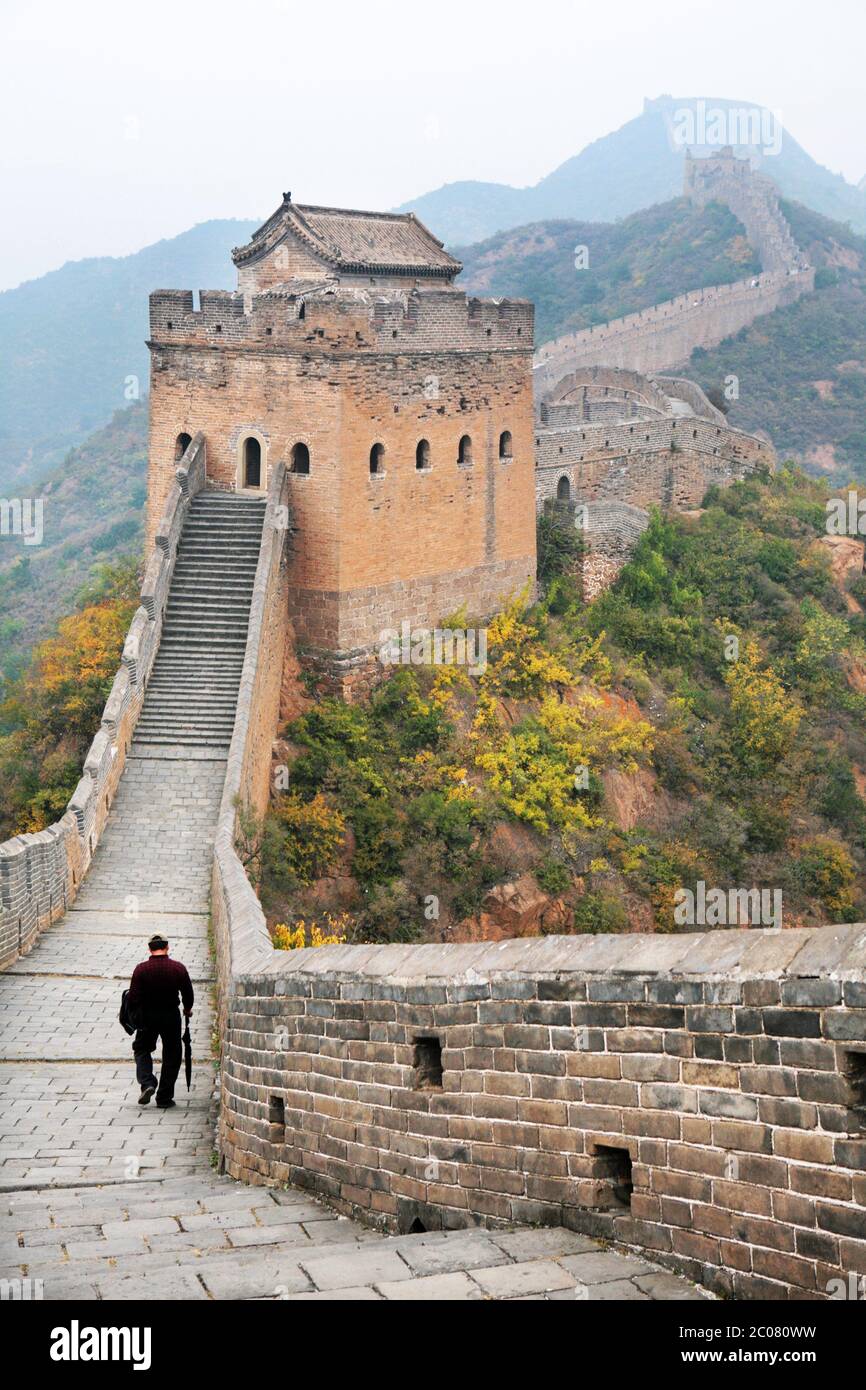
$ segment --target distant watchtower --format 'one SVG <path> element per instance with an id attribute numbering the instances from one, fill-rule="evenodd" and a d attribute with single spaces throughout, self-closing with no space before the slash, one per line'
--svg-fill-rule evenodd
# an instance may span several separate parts
<path id="1" fill-rule="evenodd" d="M 532 367 L 533 309 L 529 302 L 471 300 L 453 284 L 462 267 L 413 215 L 384 214 L 295 205 L 289 194 L 247 245 L 234 251 L 238 292 L 202 291 L 197 309 L 190 291 L 159 291 L 150 296 L 152 376 L 148 528 L 152 537 L 183 446 L 200 431 L 205 436 L 209 486 L 247 492 L 266 490 L 272 467 L 282 459 L 290 470 L 294 536 L 290 573 L 290 613 L 301 648 L 344 679 L 380 646 L 382 632 L 406 622 L 429 627 L 464 604 L 472 616 L 486 616 L 535 575 Z"/>

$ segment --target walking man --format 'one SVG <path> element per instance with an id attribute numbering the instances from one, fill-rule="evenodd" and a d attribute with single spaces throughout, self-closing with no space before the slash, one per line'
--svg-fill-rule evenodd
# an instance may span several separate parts
<path id="1" fill-rule="evenodd" d="M 139 1105 L 148 1105 L 155 1092 L 157 1108 L 166 1109 L 176 1106 L 173 1096 L 182 1056 L 181 1020 L 178 1002 L 179 994 L 187 1020 L 193 1011 L 194 993 L 187 969 L 179 962 L 169 959 L 169 942 L 158 934 L 149 941 L 149 959 L 137 965 L 133 973 L 127 1000 L 129 1013 L 137 1029 L 133 1043 L 137 1079 L 141 1088 Z M 162 1063 L 159 1084 L 154 1074 L 152 1055 L 159 1038 L 162 1044 Z"/>

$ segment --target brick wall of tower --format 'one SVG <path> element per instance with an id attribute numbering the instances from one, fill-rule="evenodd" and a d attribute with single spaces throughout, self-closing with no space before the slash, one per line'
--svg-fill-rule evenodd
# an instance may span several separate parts
<path id="1" fill-rule="evenodd" d="M 277 461 L 290 462 L 295 443 L 305 442 L 311 453 L 311 474 L 291 478 L 292 522 L 295 534 L 289 577 L 289 605 L 300 645 L 321 653 L 355 655 L 381 646 L 381 632 L 404 622 L 428 626 L 465 604 L 472 616 L 485 616 L 535 576 L 532 315 L 529 305 L 487 305 L 446 289 L 407 296 L 399 301 L 356 305 L 310 302 L 303 322 L 289 299 L 243 301 L 241 295 L 203 294 L 200 311 L 183 293 L 161 293 L 151 298 L 152 386 L 149 494 L 151 527 L 173 479 L 177 435 L 202 431 L 207 441 L 209 483 L 229 489 L 239 486 L 243 440 L 252 433 L 263 443 L 263 487 Z M 374 443 L 385 446 L 382 475 L 370 476 L 370 452 Z M 416 468 L 416 448 L 423 438 L 430 446 L 430 469 Z M 465 434 L 472 439 L 472 464 L 458 464 L 459 442 Z M 499 459 L 500 434 L 513 436 L 509 459 Z"/>

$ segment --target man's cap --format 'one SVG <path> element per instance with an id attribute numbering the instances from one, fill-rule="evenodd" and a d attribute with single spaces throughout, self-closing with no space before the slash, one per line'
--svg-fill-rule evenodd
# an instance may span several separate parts
<path id="1" fill-rule="evenodd" d="M 154 935 L 148 943 L 149 948 L 151 951 L 168 949 L 169 943 L 162 935 Z"/>

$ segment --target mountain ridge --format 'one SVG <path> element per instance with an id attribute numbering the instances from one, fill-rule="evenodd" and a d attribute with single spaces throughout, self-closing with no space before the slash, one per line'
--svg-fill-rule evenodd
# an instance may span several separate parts
<path id="1" fill-rule="evenodd" d="M 477 241 L 522 224 L 564 216 L 589 221 L 613 221 L 654 204 L 681 195 L 685 144 L 677 145 L 670 128 L 676 115 L 698 105 L 698 99 L 664 97 L 646 101 L 643 112 L 615 131 L 598 138 L 533 185 L 521 188 L 490 182 L 466 180 L 442 186 L 403 203 L 397 211 L 411 211 L 432 225 L 448 245 Z M 813 160 L 794 138 L 784 131 L 778 154 L 768 154 L 758 145 L 730 141 L 739 155 L 755 157 L 762 171 L 774 178 L 784 196 L 796 200 L 837 221 L 850 221 L 854 230 L 866 231 L 866 179 L 857 187 Z M 706 107 L 724 112 L 761 111 L 760 107 L 724 98 L 707 98 Z M 718 151 L 719 145 L 696 141 L 688 146 L 697 158 Z"/>
<path id="2" fill-rule="evenodd" d="M 230 248 L 247 237 L 256 224 L 225 219 L 202 223 L 177 237 L 164 239 L 126 257 L 96 257 L 67 263 L 59 269 L 0 294 L 0 358 L 5 366 L 0 378 L 0 489 L 26 490 L 62 461 L 68 449 L 76 447 L 111 419 L 113 412 L 146 393 L 148 377 L 148 294 L 162 283 L 193 282 L 208 288 L 234 288 Z"/>

